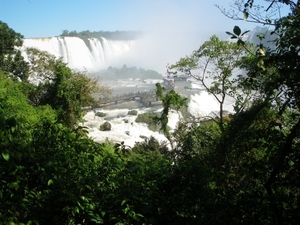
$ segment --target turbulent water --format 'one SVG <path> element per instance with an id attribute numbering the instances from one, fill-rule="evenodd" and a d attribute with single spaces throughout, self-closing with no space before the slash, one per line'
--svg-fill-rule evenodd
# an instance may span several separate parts
<path id="1" fill-rule="evenodd" d="M 106 69 L 110 65 L 111 61 L 114 61 L 125 54 L 131 48 L 135 41 L 122 41 L 108 40 L 104 38 L 99 39 L 95 38 L 88 39 L 85 41 L 82 39 L 75 37 L 52 37 L 48 38 L 42 38 L 24 39 L 23 46 L 23 52 L 26 59 L 25 48 L 32 47 L 37 48 L 41 50 L 46 51 L 58 58 L 62 58 L 63 61 L 68 64 L 69 67 L 80 70 L 86 69 L 89 71 L 96 71 L 100 69 Z"/>
<path id="2" fill-rule="evenodd" d="M 143 123 L 136 123 L 135 120 L 138 116 L 128 115 L 128 111 L 133 109 L 137 110 L 139 114 L 151 111 L 161 111 L 162 107 L 161 103 L 157 102 L 150 108 L 143 107 L 141 104 L 135 101 L 131 101 L 127 102 L 124 102 L 120 104 L 104 106 L 95 110 L 89 112 L 84 116 L 85 121 L 84 126 L 88 127 L 89 136 L 98 142 L 102 142 L 107 139 L 113 142 L 119 142 L 124 141 L 125 145 L 134 146 L 135 142 L 139 142 L 143 141 L 143 136 L 149 138 L 151 135 L 161 142 L 167 140 L 163 134 L 149 130 L 147 125 Z M 189 98 L 188 109 L 189 112 L 196 117 L 202 117 L 211 115 L 211 113 L 219 110 L 219 105 L 213 96 L 202 90 L 195 84 L 187 82 L 176 82 L 175 91 Z M 140 88 L 149 90 L 154 88 L 155 84 L 158 80 L 149 80 L 145 83 L 140 80 L 128 79 L 119 79 L 121 80 L 113 81 L 111 85 L 114 87 L 114 93 L 119 93 L 120 91 L 126 93 L 134 91 Z M 171 111 L 168 116 L 169 120 L 168 126 L 175 129 L 181 115 L 174 111 Z M 112 125 L 112 131 L 100 131 L 100 125 L 107 121 Z M 107 117 L 99 117 L 95 116 L 95 112 L 104 112 Z M 231 111 L 229 102 L 226 109 Z M 185 89 L 185 86 L 191 86 L 189 90 Z"/>
<path id="3" fill-rule="evenodd" d="M 25 48 L 30 47 L 34 47 L 46 51 L 67 63 L 69 67 L 80 70 L 85 69 L 89 71 L 96 71 L 100 69 L 106 69 L 114 61 L 123 57 L 134 45 L 135 41 L 111 41 L 104 38 L 98 39 L 88 39 L 85 41 L 76 37 L 52 37 L 50 38 L 43 38 L 25 39 L 22 49 L 26 59 Z M 146 108 L 133 101 L 121 104 L 105 107 L 88 112 L 84 117 L 85 121 L 84 126 L 88 127 L 90 137 L 100 142 L 104 141 L 107 139 L 113 142 L 119 142 L 124 141 L 126 145 L 133 146 L 135 142 L 143 141 L 142 137 L 148 137 L 153 136 L 160 141 L 167 141 L 164 135 L 158 132 L 153 132 L 149 130 L 146 124 L 138 123 L 134 122 L 137 116 L 131 116 L 127 114 L 129 110 L 135 109 L 142 113 L 148 111 L 162 110 L 161 104 L 156 104 L 151 108 Z M 176 83 L 175 87 L 175 91 L 186 97 L 190 98 L 188 109 L 190 113 L 197 117 L 207 116 L 212 112 L 219 111 L 219 105 L 215 99 L 202 90 L 194 81 L 186 82 Z M 155 88 L 155 83 L 162 82 L 162 80 L 142 79 L 120 79 L 109 82 L 108 86 L 113 87 L 113 95 L 119 95 L 124 93 L 148 91 Z M 179 119 L 180 115 L 175 112 L 170 112 L 169 117 L 169 126 L 174 129 Z M 106 121 L 109 121 L 112 125 L 112 131 L 100 131 L 99 126 Z M 102 111 L 108 115 L 104 118 L 95 116 L 96 111 Z"/>

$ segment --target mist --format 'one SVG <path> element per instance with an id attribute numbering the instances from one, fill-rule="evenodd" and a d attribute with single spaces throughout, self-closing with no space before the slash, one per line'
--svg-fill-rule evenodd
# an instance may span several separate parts
<path id="1" fill-rule="evenodd" d="M 221 2 L 220 4 L 228 4 L 228 0 L 216 0 L 213 2 L 194 0 L 183 1 L 175 0 L 147 1 L 136 1 L 132 0 L 117 5 L 113 8 L 107 8 L 108 11 L 104 14 L 94 13 L 80 19 L 80 23 L 72 23 L 67 26 L 63 24 L 63 29 L 81 31 L 87 30 L 94 31 L 140 31 L 143 33 L 142 37 L 130 43 L 130 49 L 125 52 L 124 49 L 113 48 L 123 54 L 110 54 L 119 56 L 114 58 L 107 56 L 104 61 L 89 59 L 88 47 L 92 47 L 75 44 L 67 46 L 66 50 L 73 50 L 64 55 L 64 59 L 69 63 L 70 67 L 80 68 L 84 67 L 93 72 L 97 69 L 105 70 L 110 66 L 120 68 L 124 65 L 131 67 L 136 67 L 148 70 L 155 70 L 164 76 L 167 70 L 167 66 L 175 63 L 183 57 L 188 56 L 195 50 L 199 48 L 203 42 L 207 40 L 214 34 L 225 34 L 225 31 L 231 30 L 236 23 L 224 16 L 214 4 Z M 60 48 L 56 45 L 55 55 L 61 56 Z M 48 47 L 42 50 L 51 49 L 50 42 Z M 69 20 L 63 20 L 64 23 L 69 23 Z M 76 51 L 76 54 L 71 53 Z"/>
<path id="2" fill-rule="evenodd" d="M 133 43 L 131 48 L 128 52 L 118 59 L 113 62 L 111 66 L 119 67 L 125 64 L 130 67 L 134 66 L 146 69 L 151 69 L 156 71 L 162 74 L 165 74 L 167 65 L 177 62 L 181 58 L 191 54 L 194 50 L 198 49 L 201 44 L 205 39 L 199 34 L 195 33 L 186 33 L 176 32 L 164 33 L 164 34 L 156 32 L 146 32 L 142 38 Z"/>
<path id="3" fill-rule="evenodd" d="M 120 67 L 125 64 L 130 67 L 135 66 L 147 69 L 152 69 L 162 74 L 165 74 L 167 65 L 176 63 L 180 58 L 191 55 L 193 51 L 198 49 L 202 43 L 210 38 L 214 34 L 225 34 L 225 31 L 233 29 L 232 21 L 227 18 L 214 6 L 214 2 L 211 2 L 187 1 L 182 2 L 165 0 L 166 1 L 152 2 L 145 7 L 145 2 L 142 1 L 135 7 L 140 9 L 135 15 L 127 16 L 123 25 L 132 28 L 137 28 L 142 30 L 144 35 L 133 44 L 129 52 L 122 57 L 115 61 L 111 62 L 111 66 Z M 229 1 L 221 1 L 225 4 Z"/>

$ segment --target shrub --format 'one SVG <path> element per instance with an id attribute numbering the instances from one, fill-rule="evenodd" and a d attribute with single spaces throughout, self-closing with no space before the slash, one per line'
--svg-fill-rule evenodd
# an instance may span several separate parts
<path id="1" fill-rule="evenodd" d="M 128 115 L 138 115 L 138 111 L 136 110 L 130 110 L 129 112 L 128 110 Z"/>
<path id="2" fill-rule="evenodd" d="M 95 116 L 101 117 L 105 117 L 106 115 L 106 113 L 102 112 L 99 112 L 95 113 Z"/>
<path id="3" fill-rule="evenodd" d="M 147 136 L 141 135 L 139 137 L 145 140 L 149 139 Z"/>
<path id="4" fill-rule="evenodd" d="M 142 123 L 146 123 L 147 124 L 149 129 L 152 131 L 157 131 L 159 130 L 159 126 L 158 128 L 156 117 L 157 119 L 158 116 L 159 115 L 153 112 L 149 112 L 147 113 L 139 114 L 135 121 L 135 122 L 140 123 L 138 122 Z"/>

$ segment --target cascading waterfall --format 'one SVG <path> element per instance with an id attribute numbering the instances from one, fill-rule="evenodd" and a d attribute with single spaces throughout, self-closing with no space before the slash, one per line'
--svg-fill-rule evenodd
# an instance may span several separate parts
<path id="1" fill-rule="evenodd" d="M 122 56 L 129 51 L 135 41 L 120 41 L 108 40 L 102 37 L 100 39 L 94 38 L 88 39 L 85 41 L 77 37 L 51 37 L 49 38 L 42 38 L 24 39 L 22 50 L 25 58 L 27 58 L 26 56 L 25 49 L 29 47 L 33 47 L 49 53 L 57 57 L 62 59 L 70 68 L 75 69 L 81 70 L 86 69 L 90 71 L 96 71 L 100 69 L 105 69 L 109 66 L 109 63 L 117 59 Z"/>

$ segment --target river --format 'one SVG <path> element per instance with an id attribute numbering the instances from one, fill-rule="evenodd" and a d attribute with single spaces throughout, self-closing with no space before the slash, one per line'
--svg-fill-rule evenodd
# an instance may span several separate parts
<path id="1" fill-rule="evenodd" d="M 109 104 L 88 112 L 84 117 L 85 122 L 82 124 L 88 128 L 89 136 L 97 142 L 102 142 L 108 140 L 114 143 L 118 142 L 119 143 L 123 141 L 127 146 L 133 147 L 136 142 L 141 142 L 145 139 L 141 138 L 153 136 L 160 142 L 167 140 L 163 134 L 158 132 L 154 132 L 148 129 L 147 124 L 141 123 L 136 123 L 135 120 L 138 117 L 133 115 L 128 115 L 128 111 L 133 109 L 137 110 L 139 114 L 152 111 L 162 111 L 162 106 L 161 102 L 154 102 L 151 107 L 147 108 L 137 101 L 127 101 L 119 104 Z M 176 92 L 190 99 L 188 106 L 188 111 L 197 117 L 209 115 L 210 113 L 219 109 L 219 105 L 213 97 L 202 90 L 198 84 L 185 81 L 177 81 L 174 88 Z M 120 79 L 118 80 L 110 81 L 106 84 L 113 89 L 112 95 L 119 95 L 127 93 L 142 91 L 147 91 L 155 89 L 155 84 L 158 82 L 162 82 L 162 80 L 155 80 L 149 79 L 145 80 L 137 79 Z M 180 116 L 177 112 L 171 111 L 168 116 L 169 120 L 168 126 L 175 129 Z M 100 125 L 107 121 L 111 124 L 111 131 L 100 131 L 99 129 Z M 94 114 L 98 112 L 102 112 L 107 115 L 104 117 L 99 117 Z"/>

